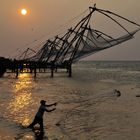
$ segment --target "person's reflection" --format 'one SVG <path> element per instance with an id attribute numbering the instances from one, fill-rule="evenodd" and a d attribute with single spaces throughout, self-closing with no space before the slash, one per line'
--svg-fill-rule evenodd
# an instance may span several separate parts
<path id="1" fill-rule="evenodd" d="M 41 132 L 39 135 L 35 134 L 35 140 L 43 140 L 44 136 L 44 132 Z M 46 140 L 49 140 L 47 139 L 49 138 L 45 137 Z"/>

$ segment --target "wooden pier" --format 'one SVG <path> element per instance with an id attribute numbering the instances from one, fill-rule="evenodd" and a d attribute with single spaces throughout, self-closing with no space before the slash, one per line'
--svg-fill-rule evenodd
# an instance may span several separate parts
<path id="1" fill-rule="evenodd" d="M 73 76 L 72 75 L 72 68 L 71 64 L 65 62 L 64 64 L 58 65 L 54 64 L 53 62 L 49 63 L 43 62 L 38 62 L 18 60 L 13 60 L 2 58 L 0 60 L 0 77 L 1 77 L 6 73 L 15 73 L 15 77 L 19 78 L 18 77 L 20 73 L 28 73 L 33 74 L 34 77 L 38 76 L 37 75 L 37 73 L 45 73 L 49 71 L 50 71 L 50 77 L 54 77 L 54 73 L 57 72 L 58 69 L 62 69 L 66 70 L 66 73 L 67 71 L 69 77 Z"/>

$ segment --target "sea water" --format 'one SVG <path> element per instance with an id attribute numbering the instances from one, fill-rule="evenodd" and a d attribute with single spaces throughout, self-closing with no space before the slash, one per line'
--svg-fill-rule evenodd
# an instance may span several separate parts
<path id="1" fill-rule="evenodd" d="M 140 127 L 139 119 L 140 115 L 139 105 L 140 99 L 136 98 L 136 94 L 140 94 L 140 61 L 83 61 L 73 64 L 72 68 L 73 70 L 71 79 L 69 78 L 67 72 L 62 70 L 55 73 L 53 78 L 50 78 L 50 73 L 40 74 L 38 73 L 36 78 L 29 74 L 21 73 L 17 79 L 14 74 L 5 74 L 3 78 L 0 78 L 0 140 L 33 140 L 38 139 L 34 132 L 26 128 L 32 121 L 38 109 L 41 99 L 46 100 L 48 105 L 49 104 L 57 102 L 56 110 L 52 112 L 46 112 L 44 115 L 44 129 L 45 133 L 42 139 L 55 140 L 126 140 L 139 140 L 140 136 L 138 130 Z M 121 97 L 114 96 L 114 89 L 117 89 L 121 91 Z"/>

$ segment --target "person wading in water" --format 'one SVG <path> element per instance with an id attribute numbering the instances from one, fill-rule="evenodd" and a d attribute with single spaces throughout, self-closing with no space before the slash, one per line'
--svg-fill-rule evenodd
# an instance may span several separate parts
<path id="1" fill-rule="evenodd" d="M 41 100 L 40 103 L 41 104 L 38 110 L 38 112 L 37 112 L 33 121 L 29 126 L 26 127 L 29 128 L 33 129 L 34 127 L 34 125 L 39 124 L 40 126 L 40 131 L 43 132 L 44 131 L 43 124 L 43 115 L 45 111 L 47 112 L 51 112 L 55 110 L 57 108 L 54 108 L 50 110 L 49 110 L 45 107 L 55 106 L 58 104 L 56 103 L 48 105 L 47 105 L 45 100 Z"/>

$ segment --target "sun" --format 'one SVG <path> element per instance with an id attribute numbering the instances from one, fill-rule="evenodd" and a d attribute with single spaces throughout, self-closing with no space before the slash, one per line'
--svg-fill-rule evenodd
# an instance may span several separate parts
<path id="1" fill-rule="evenodd" d="M 18 14 L 22 16 L 26 16 L 30 15 L 30 10 L 27 6 L 23 6 L 18 9 Z"/>
<path id="2" fill-rule="evenodd" d="M 27 9 L 21 9 L 20 13 L 23 15 L 27 15 L 28 12 Z"/>

